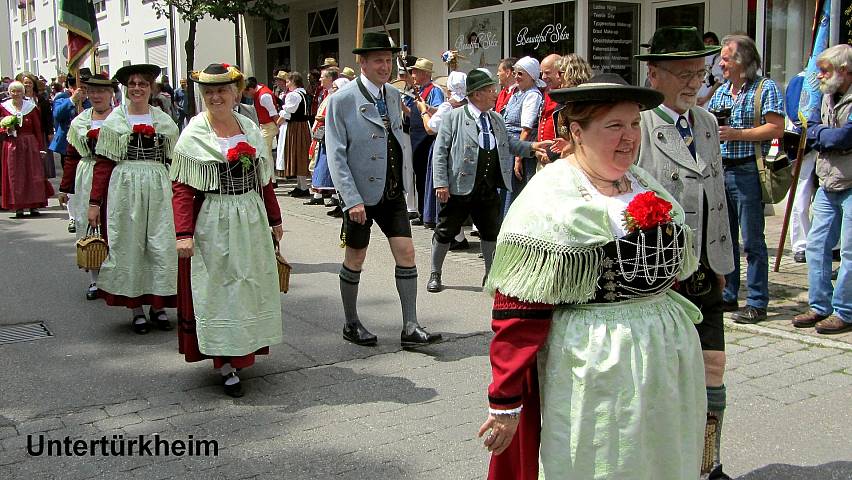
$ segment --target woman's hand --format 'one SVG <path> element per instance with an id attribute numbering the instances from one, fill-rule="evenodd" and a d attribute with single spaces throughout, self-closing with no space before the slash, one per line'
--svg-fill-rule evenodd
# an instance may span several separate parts
<path id="1" fill-rule="evenodd" d="M 514 172 L 515 177 L 520 181 L 523 181 L 523 159 L 520 157 L 515 157 Z"/>
<path id="2" fill-rule="evenodd" d="M 272 226 L 272 232 L 274 237 L 276 241 L 280 242 L 283 236 L 284 230 L 283 232 L 283 227 L 282 225 Z"/>
<path id="3" fill-rule="evenodd" d="M 68 201 L 68 194 L 64 192 L 60 192 L 57 197 L 57 198 L 61 207 L 67 205 Z"/>
<path id="4" fill-rule="evenodd" d="M 87 212 L 87 217 L 89 225 L 93 228 L 99 227 L 100 223 L 100 207 L 96 205 L 90 205 Z"/>
<path id="5" fill-rule="evenodd" d="M 194 242 L 193 238 L 186 238 L 177 240 L 177 250 L 179 258 L 189 258 L 193 256 L 194 252 Z"/>
<path id="6" fill-rule="evenodd" d="M 519 415 L 496 415 L 490 414 L 488 419 L 480 428 L 478 434 L 480 438 L 490 429 L 489 435 L 485 438 L 484 445 L 489 451 L 496 455 L 501 454 L 510 445 L 515 434 L 519 423 Z"/>

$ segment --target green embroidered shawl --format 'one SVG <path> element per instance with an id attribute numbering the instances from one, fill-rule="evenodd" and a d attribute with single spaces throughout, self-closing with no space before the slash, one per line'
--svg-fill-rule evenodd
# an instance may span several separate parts
<path id="1" fill-rule="evenodd" d="M 525 301 L 551 304 L 587 302 L 593 298 L 600 274 L 603 257 L 602 246 L 614 240 L 606 206 L 597 201 L 582 187 L 580 171 L 563 159 L 548 166 L 536 174 L 513 204 L 504 220 L 498 237 L 495 257 L 485 289 L 492 294 L 499 289 L 501 293 Z M 663 187 L 640 167 L 632 166 L 630 171 L 640 184 L 671 203 L 673 220 L 685 229 L 686 245 L 679 278 L 684 279 L 697 269 L 698 261 L 694 254 L 692 230 L 685 224 L 683 209 Z"/>
<path id="2" fill-rule="evenodd" d="M 74 147 L 82 158 L 89 158 L 93 156 L 93 152 L 90 151 L 87 140 L 87 132 L 91 129 L 92 121 L 92 108 L 88 108 L 75 117 L 71 123 L 67 135 L 68 143 Z"/>
<path id="3" fill-rule="evenodd" d="M 100 129 L 96 150 L 96 154 L 107 157 L 116 162 L 120 162 L 126 158 L 127 148 L 132 131 L 132 126 L 128 121 L 126 107 L 123 105 L 114 109 L 104 122 Z M 173 147 L 178 138 L 179 130 L 171 117 L 158 108 L 151 106 L 150 110 L 156 132 L 164 136 L 166 158 L 171 158 Z"/>
<path id="4" fill-rule="evenodd" d="M 216 135 L 209 122 L 205 112 L 192 118 L 181 134 L 174 149 L 170 171 L 171 179 L 202 191 L 219 190 L 219 163 L 228 163 L 221 151 Z M 255 147 L 260 185 L 264 186 L 272 180 L 271 157 L 259 128 L 248 118 L 235 112 L 233 112 L 250 146 Z"/>

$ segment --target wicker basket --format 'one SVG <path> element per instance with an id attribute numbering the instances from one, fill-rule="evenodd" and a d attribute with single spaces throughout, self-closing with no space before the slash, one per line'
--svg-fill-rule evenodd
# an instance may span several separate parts
<path id="1" fill-rule="evenodd" d="M 702 455 L 701 474 L 707 474 L 713 469 L 714 465 L 715 456 L 716 438 L 719 434 L 718 429 L 719 424 L 718 417 L 708 412 L 705 429 L 704 438 L 704 448 Z"/>
<path id="2" fill-rule="evenodd" d="M 87 227 L 87 234 L 76 242 L 77 256 L 77 263 L 79 268 L 87 270 L 99 270 L 102 264 L 107 257 L 108 253 L 108 246 L 105 240 L 101 236 L 98 228 Z"/>
<path id="3" fill-rule="evenodd" d="M 273 238 L 278 274 L 280 292 L 287 293 L 289 289 L 290 275 L 292 268 L 280 252 L 279 242 Z"/>

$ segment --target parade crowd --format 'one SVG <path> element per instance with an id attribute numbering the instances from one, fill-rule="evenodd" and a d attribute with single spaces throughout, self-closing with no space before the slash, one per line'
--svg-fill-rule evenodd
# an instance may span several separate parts
<path id="1" fill-rule="evenodd" d="M 374 222 L 389 241 L 401 311 L 401 346 L 419 348 L 443 339 L 419 324 L 416 304 L 419 280 L 411 227 L 434 229 L 427 292 L 443 291 L 442 267 L 449 250 L 471 248 L 463 227 L 479 239 L 484 268 L 481 286 L 493 297 L 488 418 L 478 432 L 492 454 L 489 479 L 726 479 L 719 454 L 726 401 L 723 311 L 740 324 L 765 321 L 770 300 L 761 169 L 774 141 L 788 133 L 805 137 L 804 148 L 786 152 L 802 164 L 791 233 L 794 260 L 808 265 L 809 308 L 791 322 L 827 335 L 852 331 L 852 46 L 829 47 L 817 59 L 822 105 L 803 129 L 798 117 L 800 84 L 783 86 L 760 74 L 760 57 L 753 40 L 742 34 L 719 37 L 688 27 L 661 27 L 636 59 L 647 63 L 647 86 L 633 86 L 614 73 L 596 72 L 578 54 L 503 59 L 494 77 L 487 69 L 456 71 L 457 51 L 443 53 L 451 74 L 436 79 L 433 59 L 408 55 L 383 34 L 367 32 L 356 50 L 360 74 L 330 58 L 310 73 L 276 70 L 271 88 L 229 64 L 212 64 L 171 88 L 156 64 L 123 66 L 112 78 L 83 69 L 47 97 L 43 80 L 26 73 L 7 85 L 8 97 L 0 106 L 2 149 L 2 207 L 19 219 L 37 215 L 53 194 L 54 153 L 62 158 L 59 202 L 68 206 L 69 230 L 80 238 L 97 234 L 110 246 L 101 268 L 90 269 L 86 297 L 130 309 L 130 328 L 137 334 L 174 329 L 166 308 L 177 308 L 179 351 L 189 363 L 211 358 L 227 395 L 243 396 L 240 372 L 283 340 L 277 252 L 285 221 L 274 190 L 285 178 L 296 182 L 288 196 L 305 198 L 305 205 L 329 206 L 329 215 L 341 218 L 340 242 L 344 249 L 339 275 L 344 340 L 364 347 L 379 341 L 360 320 L 357 309 L 360 280 Z M 200 114 L 188 116 L 186 81 L 193 82 L 201 95 Z M 739 304 L 741 249 L 746 257 L 745 304 Z"/>

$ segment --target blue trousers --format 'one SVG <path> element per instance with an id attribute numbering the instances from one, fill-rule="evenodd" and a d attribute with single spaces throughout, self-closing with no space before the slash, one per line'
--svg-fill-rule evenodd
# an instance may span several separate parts
<path id="1" fill-rule="evenodd" d="M 836 192 L 829 192 L 819 187 L 812 204 L 813 220 L 808 236 L 806 255 L 808 267 L 809 301 L 810 308 L 817 313 L 824 315 L 836 314 L 843 322 L 852 323 L 852 189 Z M 832 249 L 840 239 L 841 262 L 835 287 L 831 283 L 832 263 Z"/>

